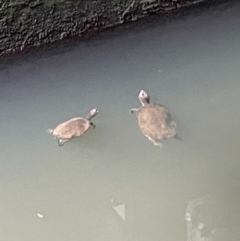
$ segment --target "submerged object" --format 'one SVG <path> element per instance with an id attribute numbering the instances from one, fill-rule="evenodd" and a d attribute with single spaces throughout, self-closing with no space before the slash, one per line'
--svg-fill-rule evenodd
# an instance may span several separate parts
<path id="1" fill-rule="evenodd" d="M 113 208 L 114 210 L 121 219 L 123 221 L 127 220 L 126 219 L 126 205 L 123 203 L 115 203 L 114 199 L 111 199 L 111 203 L 113 204 Z"/>
<path id="2" fill-rule="evenodd" d="M 58 139 L 58 142 L 59 146 L 63 146 L 65 142 L 69 141 L 70 140 L 75 137 L 79 137 L 80 136 L 88 130 L 91 125 L 95 129 L 95 125 L 91 122 L 91 120 L 98 112 L 99 111 L 95 108 L 89 112 L 85 118 L 81 117 L 76 117 L 69 120 L 60 124 L 56 127 L 53 129 L 48 129 L 48 132 Z"/>

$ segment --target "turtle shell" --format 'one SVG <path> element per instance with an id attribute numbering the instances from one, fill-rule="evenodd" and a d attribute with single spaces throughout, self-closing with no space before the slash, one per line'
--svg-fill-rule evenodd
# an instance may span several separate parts
<path id="1" fill-rule="evenodd" d="M 52 134 L 58 138 L 63 139 L 70 139 L 74 137 L 81 136 L 90 126 L 90 121 L 86 119 L 81 117 L 76 117 L 78 118 L 74 118 L 60 124 L 54 129 Z"/>
<path id="2" fill-rule="evenodd" d="M 176 129 L 176 123 L 173 121 L 171 116 L 169 112 L 164 106 L 156 104 L 148 104 L 150 105 L 143 106 L 138 109 L 137 114 L 138 124 L 142 133 L 147 137 L 157 142 L 161 141 L 162 140 L 170 138 L 175 136 L 177 132 Z"/>

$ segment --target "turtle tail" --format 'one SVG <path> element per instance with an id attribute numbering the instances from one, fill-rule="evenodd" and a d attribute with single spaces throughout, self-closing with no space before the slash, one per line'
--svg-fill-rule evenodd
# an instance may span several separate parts
<path id="1" fill-rule="evenodd" d="M 182 141 L 184 140 L 180 137 L 182 136 L 179 136 L 177 133 L 174 137 L 176 140 Z"/>
<path id="2" fill-rule="evenodd" d="M 53 129 L 47 129 L 47 132 L 51 134 L 53 133 Z"/>

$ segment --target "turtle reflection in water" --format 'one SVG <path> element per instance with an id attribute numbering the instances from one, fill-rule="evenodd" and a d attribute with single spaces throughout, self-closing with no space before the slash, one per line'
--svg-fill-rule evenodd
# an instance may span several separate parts
<path id="1" fill-rule="evenodd" d="M 179 140 L 183 140 L 177 135 L 177 124 L 173 121 L 171 116 L 168 110 L 164 106 L 156 104 L 150 103 L 150 98 L 148 94 L 142 89 L 139 94 L 139 100 L 142 105 L 140 108 L 133 108 L 130 113 L 136 112 L 139 127 L 143 135 L 145 135 L 154 145 L 162 147 L 161 140 L 168 139 L 173 137 Z"/>
<path id="2" fill-rule="evenodd" d="M 75 137 L 77 137 L 81 136 L 84 132 L 88 130 L 91 125 L 94 129 L 95 127 L 95 126 L 91 121 L 91 120 L 98 112 L 99 111 L 95 108 L 90 111 L 85 118 L 81 117 L 79 117 L 73 118 L 67 121 L 60 124 L 54 129 L 48 129 L 48 132 L 52 134 L 54 137 L 58 139 L 58 142 L 59 146 L 63 146 L 65 142 L 66 142 Z"/>

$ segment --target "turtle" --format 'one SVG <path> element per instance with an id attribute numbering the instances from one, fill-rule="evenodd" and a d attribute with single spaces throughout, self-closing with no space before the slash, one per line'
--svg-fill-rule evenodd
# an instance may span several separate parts
<path id="1" fill-rule="evenodd" d="M 177 127 L 176 123 L 172 118 L 168 110 L 162 105 L 158 104 L 150 103 L 150 98 L 148 94 L 143 90 L 141 90 L 138 97 L 142 105 L 141 107 L 131 109 L 132 115 L 135 111 L 137 118 L 139 127 L 142 134 L 148 138 L 154 145 L 162 147 L 161 141 L 167 139 L 174 137 L 175 138 L 182 141 L 182 139 L 177 133 Z"/>
<path id="2" fill-rule="evenodd" d="M 91 120 L 98 112 L 99 111 L 95 108 L 94 108 L 87 114 L 85 118 L 81 117 L 76 117 L 66 121 L 60 124 L 53 129 L 46 130 L 56 138 L 58 139 L 58 144 L 59 146 L 63 146 L 65 142 L 66 142 L 72 139 L 72 138 L 81 136 L 84 132 L 88 130 L 91 125 L 95 129 L 95 125 L 91 122 Z"/>

